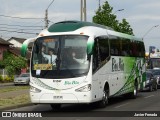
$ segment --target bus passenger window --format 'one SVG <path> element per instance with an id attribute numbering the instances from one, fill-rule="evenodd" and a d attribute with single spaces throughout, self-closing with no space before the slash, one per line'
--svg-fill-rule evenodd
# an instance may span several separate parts
<path id="1" fill-rule="evenodd" d="M 93 72 L 95 72 L 98 67 L 98 50 L 97 39 L 95 39 L 95 41 L 93 51 L 93 67 L 92 65 L 93 68 Z"/>
<path id="2" fill-rule="evenodd" d="M 93 55 L 93 71 L 94 71 L 101 66 L 101 65 L 106 63 L 108 59 L 106 58 L 109 58 L 109 42 L 107 37 L 103 36 L 101 37 L 99 37 L 95 39 L 94 49 L 93 52 L 94 50 Z"/>
<path id="3" fill-rule="evenodd" d="M 109 45 L 108 38 L 106 37 L 100 37 L 98 41 L 99 45 L 98 43 L 99 46 L 99 50 L 100 52 L 99 51 L 101 62 L 105 60 L 109 57 Z M 118 52 L 118 51 L 117 50 L 117 52 Z"/>

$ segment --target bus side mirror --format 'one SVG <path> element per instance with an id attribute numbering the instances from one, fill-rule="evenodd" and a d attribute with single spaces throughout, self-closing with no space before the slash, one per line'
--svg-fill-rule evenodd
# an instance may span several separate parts
<path id="1" fill-rule="evenodd" d="M 21 50 L 21 56 L 24 57 L 26 56 L 27 50 L 27 46 L 26 45 L 22 45 Z"/>
<path id="2" fill-rule="evenodd" d="M 22 45 L 21 50 L 21 56 L 24 57 L 25 57 L 27 52 L 28 46 L 28 45 L 30 42 L 34 42 L 35 40 L 35 38 L 32 38 L 25 40 Z"/>

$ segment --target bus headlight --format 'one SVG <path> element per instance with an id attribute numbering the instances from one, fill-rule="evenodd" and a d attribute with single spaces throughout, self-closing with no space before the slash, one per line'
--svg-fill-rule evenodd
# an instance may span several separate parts
<path id="1" fill-rule="evenodd" d="M 30 92 L 40 93 L 41 91 L 41 90 L 32 86 L 30 88 Z"/>
<path id="2" fill-rule="evenodd" d="M 87 84 L 89 85 L 86 85 L 75 90 L 77 92 L 87 92 L 91 90 L 91 84 Z"/>

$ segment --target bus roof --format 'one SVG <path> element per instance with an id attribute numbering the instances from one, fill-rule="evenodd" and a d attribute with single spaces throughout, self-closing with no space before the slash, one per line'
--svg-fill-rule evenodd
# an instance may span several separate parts
<path id="1" fill-rule="evenodd" d="M 128 39 L 140 41 L 144 41 L 143 40 L 132 35 L 130 35 L 123 33 L 114 31 L 112 28 L 102 25 L 94 23 L 81 21 L 61 21 L 63 22 L 58 22 L 52 25 L 48 28 L 48 31 L 52 33 L 52 32 L 56 33 L 57 32 L 70 32 L 80 29 L 80 28 L 88 26 L 89 27 L 91 26 L 101 28 L 107 30 L 107 32 L 111 38 L 110 34 L 111 35 L 119 37 L 122 37 Z"/>
<path id="2" fill-rule="evenodd" d="M 120 37 L 132 40 L 140 41 L 144 41 L 143 40 L 142 38 L 139 38 L 133 35 L 130 35 L 128 34 L 115 31 L 108 30 L 107 32 L 111 38 L 111 35 L 113 35 L 113 37 Z"/>
<path id="3" fill-rule="evenodd" d="M 77 21 L 64 21 L 56 23 L 52 25 L 48 28 L 49 33 L 50 32 L 67 32 L 74 31 L 80 28 L 87 26 L 93 26 L 102 28 L 110 30 L 114 30 L 112 28 L 105 26 L 89 22 Z"/>

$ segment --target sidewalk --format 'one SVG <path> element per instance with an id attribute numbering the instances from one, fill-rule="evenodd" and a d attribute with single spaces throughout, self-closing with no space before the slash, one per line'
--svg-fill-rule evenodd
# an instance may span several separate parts
<path id="1" fill-rule="evenodd" d="M 0 83 L 0 87 L 5 86 L 10 86 L 15 84 L 12 82 L 8 82 L 10 83 Z"/>

